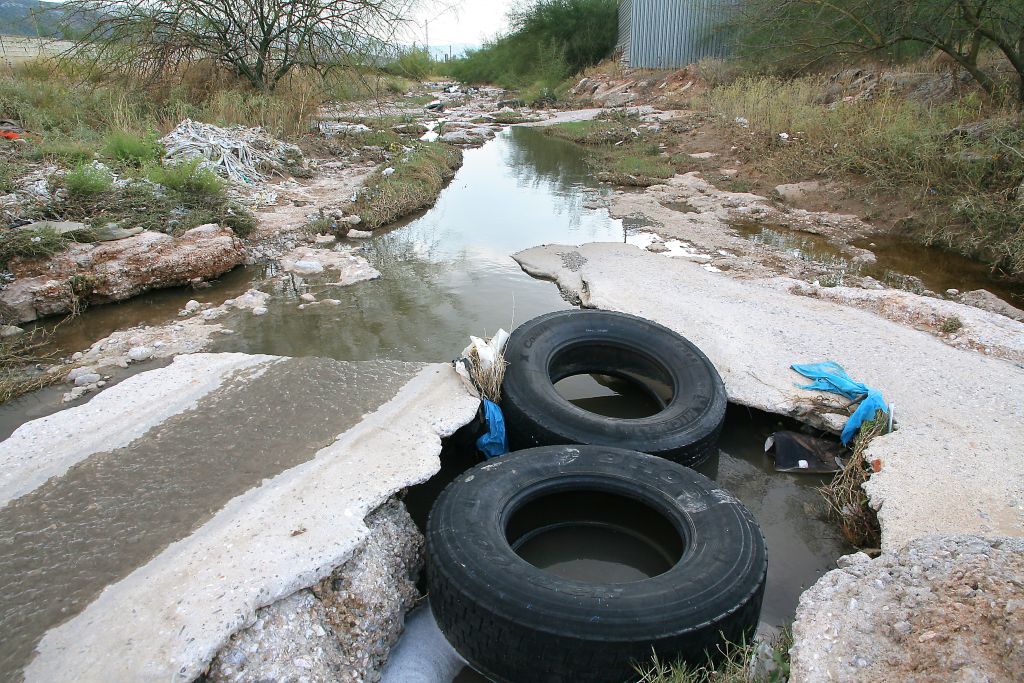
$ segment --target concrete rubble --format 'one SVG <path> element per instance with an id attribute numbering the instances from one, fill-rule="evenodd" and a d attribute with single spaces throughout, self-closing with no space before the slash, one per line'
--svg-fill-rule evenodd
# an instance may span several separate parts
<path id="1" fill-rule="evenodd" d="M 400 614 L 413 598 L 409 578 L 419 557 L 395 552 L 392 542 L 411 533 L 405 515 L 390 508 L 377 517 L 370 515 L 405 487 L 425 480 L 438 470 L 441 440 L 475 417 L 479 401 L 467 393 L 450 365 L 428 365 L 419 370 L 392 398 L 345 429 L 337 439 L 299 464 L 234 498 L 198 528 L 107 588 L 82 611 L 46 633 L 25 673 L 25 681 L 191 681 L 203 672 L 235 634 L 263 620 L 264 634 L 251 630 L 235 639 L 235 645 L 270 636 L 283 614 L 298 614 L 316 592 L 327 619 L 350 639 L 335 654 L 368 673 L 381 667 L 384 652 L 402 626 Z M 124 442 L 143 443 L 149 430 L 218 389 L 238 363 L 249 365 L 250 382 L 284 364 L 310 362 L 239 354 L 198 354 L 178 358 L 170 367 L 132 377 L 83 405 L 22 426 L 4 447 L 5 497 L 29 495 L 31 488 L 57 476 L 98 449 Z M 227 650 L 214 669 L 236 681 L 241 664 L 236 650 Z M 144 408 L 150 412 L 127 431 L 119 415 Z M 93 412 L 93 439 L 75 435 L 88 420 L 81 411 Z M 390 586 L 384 603 L 365 597 L 381 586 Z M 329 579 L 346 561 L 355 572 Z M 299 651 L 280 641 L 279 656 Z M 48 443 L 46 453 L 30 451 L 31 444 Z M 272 656 L 259 666 L 275 667 Z M 243 390 L 238 401 L 255 394 Z M 347 628 L 355 620 L 361 628 Z"/>
<path id="2" fill-rule="evenodd" d="M 305 677 L 309 680 L 355 683 L 377 680 L 389 652 L 403 631 L 405 615 L 420 597 L 415 582 L 423 568 L 423 538 L 400 501 L 393 499 L 367 517 L 368 538 L 349 560 L 317 584 L 259 610 L 253 625 L 235 634 L 214 660 L 207 675 L 207 681 L 247 683 Z"/>
<path id="3" fill-rule="evenodd" d="M 792 683 L 886 681 L 914 681 L 922 683 L 944 683 L 948 681 L 987 681 L 991 683 L 1016 682 L 1024 670 L 1024 539 L 954 535 L 921 537 L 898 551 L 889 551 L 873 561 L 862 553 L 840 559 L 840 568 L 828 573 L 801 596 L 798 617 L 793 629 L 795 646 L 791 652 L 791 679 Z"/>
<path id="4" fill-rule="evenodd" d="M 1024 534 L 1024 417 L 1024 369 L 1007 361 L 951 347 L 932 336 L 859 309 L 793 294 L 770 282 L 737 279 L 709 271 L 685 259 L 669 259 L 622 244 L 589 244 L 578 247 L 552 245 L 523 251 L 514 256 L 527 273 L 555 281 L 565 294 L 585 306 L 620 311 L 653 319 L 677 331 L 705 350 L 723 376 L 731 401 L 770 412 L 790 415 L 831 429 L 843 418 L 839 404 L 825 411 L 816 402 L 822 398 L 796 388 L 797 377 L 788 368 L 793 363 L 833 359 L 841 363 L 854 378 L 881 389 L 894 408 L 900 429 L 873 441 L 866 455 L 880 470 L 866 485 L 873 506 L 879 510 L 883 549 L 897 548 L 914 538 L 932 533 Z"/>
<path id="5" fill-rule="evenodd" d="M 721 373 L 731 401 L 799 419 L 836 432 L 846 419 L 842 405 L 797 389 L 790 363 L 837 359 L 853 377 L 882 390 L 895 414 L 898 430 L 873 439 L 864 454 L 875 472 L 864 486 L 881 524 L 883 555 L 873 562 L 864 554 L 845 559 L 804 594 L 797 611 L 792 654 L 792 681 L 1013 681 L 1024 668 L 1024 634 L 1019 627 L 1024 524 L 1024 366 L 994 357 L 968 343 L 959 349 L 912 327 L 917 321 L 904 318 L 915 305 L 898 300 L 919 296 L 885 289 L 864 310 L 843 298 L 876 297 L 866 290 L 819 288 L 809 296 L 806 283 L 780 278 L 740 279 L 709 271 L 687 258 L 670 259 L 624 244 L 589 244 L 578 247 L 551 245 L 522 251 L 514 256 L 528 274 L 555 281 L 565 296 L 583 306 L 621 311 L 649 318 L 676 330 L 704 349 Z M 939 304 L 1018 353 L 1024 324 L 947 300 Z"/>

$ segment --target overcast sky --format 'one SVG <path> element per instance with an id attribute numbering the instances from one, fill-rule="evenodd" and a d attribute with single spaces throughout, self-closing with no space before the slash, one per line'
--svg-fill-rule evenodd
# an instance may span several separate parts
<path id="1" fill-rule="evenodd" d="M 514 0 L 452 0 L 449 4 L 453 8 L 436 16 L 438 8 L 421 14 L 418 40 L 423 41 L 423 19 L 429 19 L 429 43 L 436 46 L 456 43 L 481 45 L 485 39 L 493 37 L 506 27 L 505 16 Z"/>

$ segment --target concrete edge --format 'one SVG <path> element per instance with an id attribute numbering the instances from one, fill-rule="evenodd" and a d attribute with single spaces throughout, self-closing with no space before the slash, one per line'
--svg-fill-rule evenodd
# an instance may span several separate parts
<path id="1" fill-rule="evenodd" d="M 101 392 L 88 402 L 26 423 L 0 444 L 0 507 L 32 491 L 53 477 L 61 476 L 77 463 L 98 452 L 116 449 L 128 445 L 171 416 L 195 407 L 199 400 L 225 383 L 234 372 L 276 362 L 280 356 L 237 354 L 204 354 L 179 355 L 170 366 L 135 375 L 120 383 L 118 392 Z M 130 420 L 123 419 L 126 413 L 132 415 Z"/>
<path id="2" fill-rule="evenodd" d="M 25 681 L 190 681 L 197 677 L 234 632 L 252 623 L 256 609 L 316 583 L 347 560 L 368 534 L 363 519 L 402 488 L 424 481 L 438 471 L 441 440 L 472 420 L 478 408 L 478 399 L 468 394 L 450 364 L 426 366 L 389 401 L 307 462 L 234 499 L 192 535 L 173 544 L 123 580 L 106 588 L 82 613 L 46 634 L 37 648 L 37 656 L 26 669 Z"/>

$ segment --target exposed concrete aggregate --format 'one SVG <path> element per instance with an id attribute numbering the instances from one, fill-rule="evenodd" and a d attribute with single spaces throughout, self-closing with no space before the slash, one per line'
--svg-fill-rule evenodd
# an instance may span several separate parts
<path id="1" fill-rule="evenodd" d="M 368 538 L 352 558 L 315 586 L 301 590 L 276 603 L 259 610 L 254 624 L 233 636 L 214 661 L 208 675 L 209 682 L 254 683 L 271 680 L 281 683 L 315 681 L 362 682 L 379 680 L 381 670 L 389 652 L 401 633 L 406 612 L 414 605 L 418 596 L 415 580 L 423 565 L 423 539 L 400 501 L 391 500 L 367 518 Z"/>
<path id="2" fill-rule="evenodd" d="M 899 552 L 887 553 L 873 561 L 861 552 L 841 559 L 839 569 L 833 570 L 802 595 L 793 631 L 796 644 L 792 650 L 792 683 L 824 681 L 944 683 L 950 681 L 1000 683 L 1020 680 L 1024 672 L 1024 538 L 989 539 L 973 536 L 933 536 L 916 540 Z"/>

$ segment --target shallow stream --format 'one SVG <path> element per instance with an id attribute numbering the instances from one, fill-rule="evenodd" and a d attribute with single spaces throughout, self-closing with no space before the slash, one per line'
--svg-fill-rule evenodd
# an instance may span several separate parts
<path id="1" fill-rule="evenodd" d="M 528 128 L 510 128 L 484 147 L 466 152 L 464 165 L 432 210 L 364 243 L 365 255 L 382 274 L 381 279 L 345 287 L 332 286 L 329 278 L 273 277 L 268 314 L 258 318 L 236 311 L 221 321 L 235 333 L 219 339 L 212 350 L 364 360 L 448 361 L 466 345 L 468 334 L 490 334 L 540 314 L 569 307 L 552 284 L 527 277 L 508 254 L 538 244 L 625 240 L 623 223 L 609 218 L 607 210 L 584 207 L 607 190 L 591 178 L 578 149 Z M 702 469 L 748 504 L 766 532 L 771 569 L 762 620 L 769 626 L 784 626 L 792 617 L 798 595 L 848 550 L 831 525 L 819 519 L 814 479 L 773 473 L 762 453 L 763 439 L 774 426 L 769 418 L 733 408 L 723 439 L 721 455 Z M 273 274 L 262 266 L 236 270 L 205 290 L 178 289 L 152 293 L 123 304 L 93 308 L 58 330 L 56 341 L 67 352 L 83 349 L 99 338 L 127 325 L 166 323 L 190 298 L 219 303 Z M 0 421 L 9 428 L 59 406 L 46 404 L 60 393 L 26 397 L 0 407 Z M 617 412 L 638 407 L 632 402 L 582 382 L 564 389 L 594 410 Z M 147 561 L 177 536 L 185 535 L 202 520 L 190 519 L 143 553 L 121 555 L 114 547 L 110 557 L 131 557 L 109 570 L 112 579 Z M 52 499 L 41 516 L 63 509 L 70 519 L 21 520 L 33 528 L 52 524 L 74 526 L 75 508 Z M 298 307 L 304 292 L 339 300 L 341 304 Z M 0 667 L 0 679 L 8 679 L 23 663 L 24 650 Z M 17 609 L 13 590 L 0 590 L 0 616 Z M 266 479 L 298 463 L 282 458 L 258 473 Z M 135 470 L 121 472 L 119 486 L 129 491 L 138 485 Z M 82 607 L 78 603 L 65 611 L 55 610 L 49 627 L 73 615 Z M 104 538 L 117 531 L 98 518 L 92 533 Z M 183 469 L 176 484 L 189 489 L 191 476 L 204 476 L 200 467 L 195 475 Z M 25 567 L 16 583 L 42 569 Z M 14 541 L 5 528 L 1 540 Z"/>

